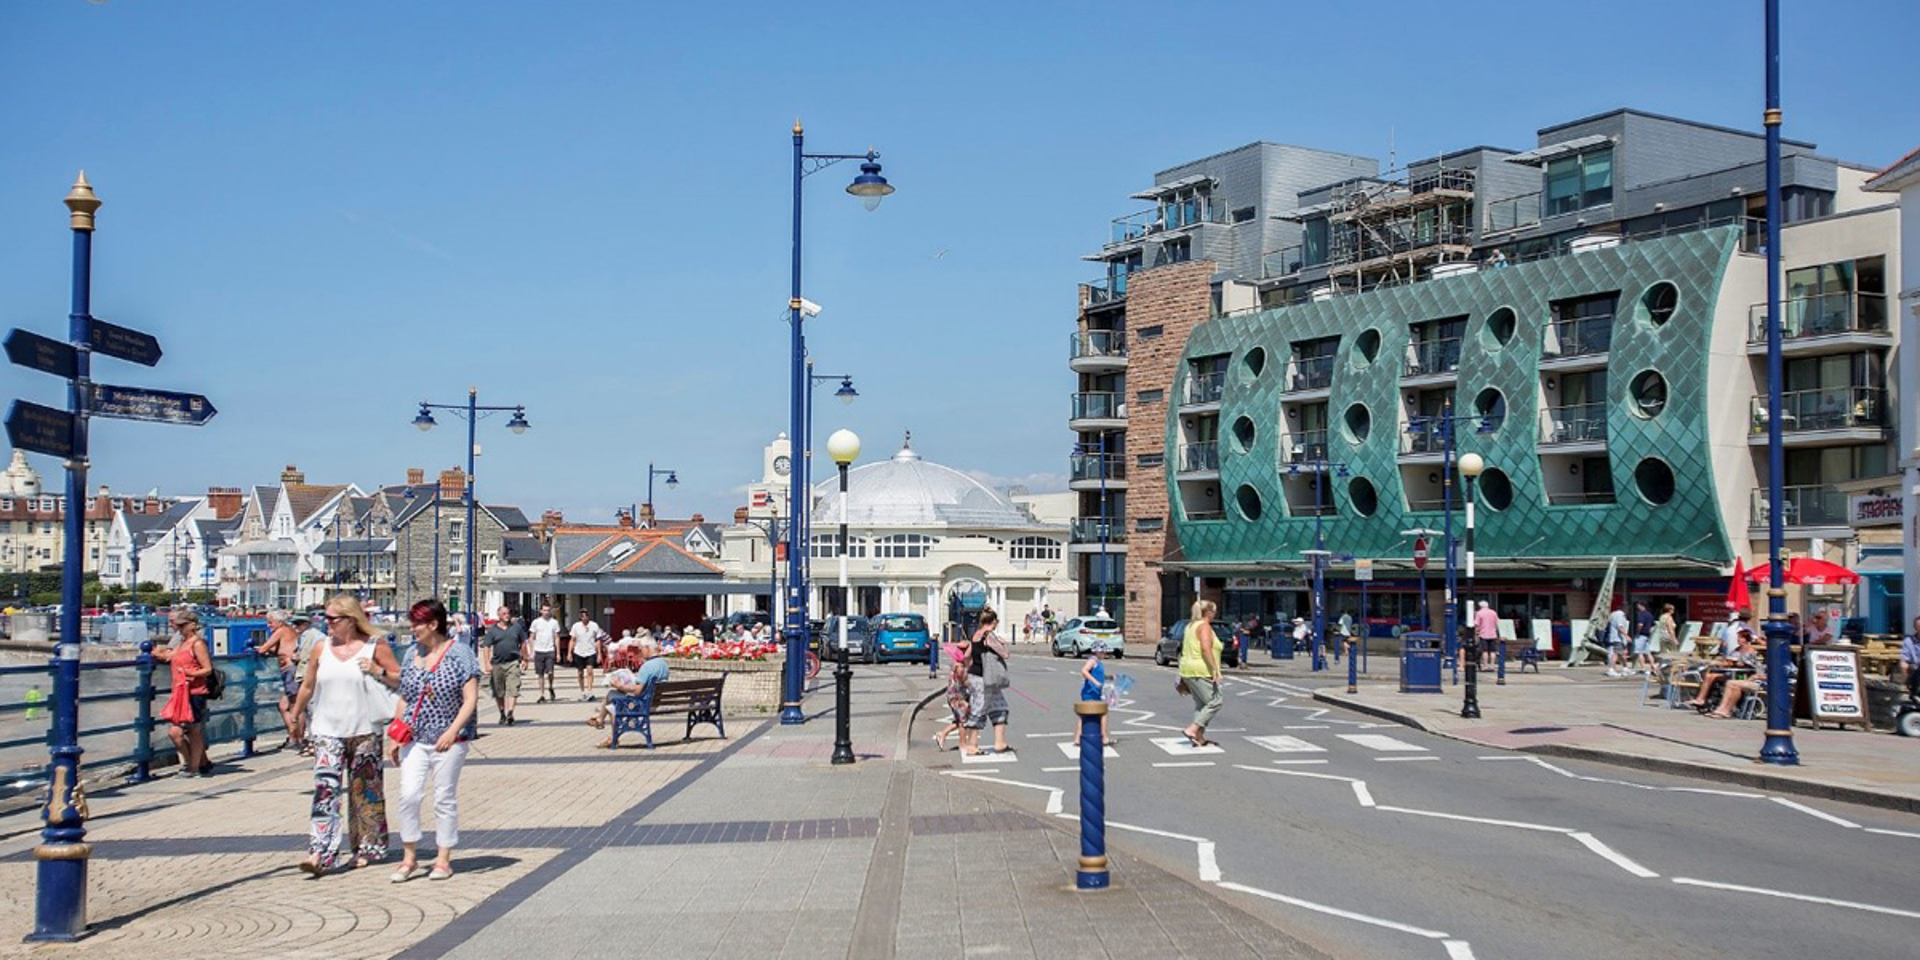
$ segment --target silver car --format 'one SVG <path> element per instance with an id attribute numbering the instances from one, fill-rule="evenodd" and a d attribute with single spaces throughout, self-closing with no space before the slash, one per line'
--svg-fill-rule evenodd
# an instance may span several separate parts
<path id="1" fill-rule="evenodd" d="M 1124 658 L 1123 639 L 1118 623 L 1110 617 L 1088 616 L 1072 618 L 1055 634 L 1052 645 L 1052 651 L 1057 658 L 1069 655 L 1083 656 L 1090 652 L 1096 643 L 1104 644 L 1109 654 L 1116 658 Z"/>

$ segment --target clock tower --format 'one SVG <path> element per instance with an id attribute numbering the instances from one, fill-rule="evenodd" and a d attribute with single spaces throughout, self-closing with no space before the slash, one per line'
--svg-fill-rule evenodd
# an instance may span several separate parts
<path id="1" fill-rule="evenodd" d="M 759 482 L 749 485 L 748 516 L 759 519 L 789 515 L 787 497 L 793 468 L 791 444 L 785 433 L 781 433 L 763 449 L 763 475 Z"/>

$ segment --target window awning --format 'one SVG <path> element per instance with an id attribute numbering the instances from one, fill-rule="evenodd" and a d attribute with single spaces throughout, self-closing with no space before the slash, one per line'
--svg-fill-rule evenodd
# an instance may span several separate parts
<path id="1" fill-rule="evenodd" d="M 1531 165 L 1537 164 L 1611 142 L 1611 138 L 1604 135 L 1589 135 L 1570 140 L 1540 146 L 1532 150 L 1510 155 L 1502 158 L 1503 162 Z"/>
<path id="2" fill-rule="evenodd" d="M 1213 177 L 1204 175 L 1191 175 L 1162 184 L 1158 184 L 1130 195 L 1133 199 L 1154 200 L 1175 193 L 1183 189 L 1205 183 L 1211 186 L 1217 182 Z"/>

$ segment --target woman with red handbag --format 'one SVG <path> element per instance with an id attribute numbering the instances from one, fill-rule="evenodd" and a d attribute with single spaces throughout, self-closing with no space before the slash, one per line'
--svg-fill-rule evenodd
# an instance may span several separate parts
<path id="1" fill-rule="evenodd" d="M 351 851 L 355 868 L 386 859 L 389 840 L 385 809 L 382 738 L 384 727 L 394 712 L 391 689 L 398 685 L 400 669 L 380 630 L 373 626 L 357 599 L 344 593 L 328 600 L 324 613 L 328 642 L 313 651 L 294 709 L 294 740 L 309 735 L 315 750 L 315 785 L 311 811 L 310 855 L 297 866 L 317 878 Z M 343 803 L 347 813 L 343 830 Z"/>
<path id="2" fill-rule="evenodd" d="M 415 642 L 400 673 L 400 698 L 387 732 L 390 757 L 400 769 L 399 820 L 403 854 L 390 882 L 401 883 L 418 876 L 417 847 L 422 835 L 420 812 L 429 774 L 433 777 L 436 838 L 436 858 L 427 878 L 440 881 L 452 877 L 451 855 L 458 842 L 457 788 L 460 772 L 477 729 L 477 701 L 481 670 L 476 655 L 466 646 L 449 640 L 447 629 L 448 612 L 440 600 L 430 599 L 417 602 L 409 609 L 409 623 Z"/>

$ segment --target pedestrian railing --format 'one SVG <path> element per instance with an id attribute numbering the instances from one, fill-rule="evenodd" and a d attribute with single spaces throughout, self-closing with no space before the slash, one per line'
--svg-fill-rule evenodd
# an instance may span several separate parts
<path id="1" fill-rule="evenodd" d="M 130 660 L 81 662 L 78 707 L 82 767 L 96 772 L 125 768 L 135 783 L 150 778 L 153 766 L 176 755 L 159 713 L 171 691 L 171 667 L 151 656 L 152 643 L 143 643 L 141 654 Z M 44 788 L 52 729 L 54 664 L 51 659 L 45 664 L 0 667 L 0 774 L 0 798 Z M 242 756 L 252 756 L 258 738 L 284 734 L 285 724 L 277 709 L 281 690 L 277 660 L 248 653 L 213 657 L 215 667 L 225 675 L 226 688 L 222 699 L 209 701 L 205 733 L 208 746 L 239 742 Z"/>

